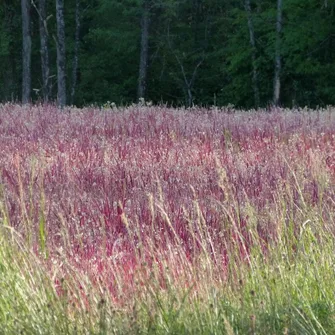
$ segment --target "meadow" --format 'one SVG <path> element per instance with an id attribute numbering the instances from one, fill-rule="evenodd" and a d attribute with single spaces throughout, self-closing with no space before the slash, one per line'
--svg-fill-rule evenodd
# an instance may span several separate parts
<path id="1" fill-rule="evenodd" d="M 277 109 L 250 111 L 214 108 L 175 109 L 134 105 L 127 108 L 94 108 L 57 110 L 53 105 L 24 106 L 5 104 L 0 107 L 0 334 L 251 334 L 335 334 L 335 109 L 311 110 L 306 108 L 293 110 Z"/>

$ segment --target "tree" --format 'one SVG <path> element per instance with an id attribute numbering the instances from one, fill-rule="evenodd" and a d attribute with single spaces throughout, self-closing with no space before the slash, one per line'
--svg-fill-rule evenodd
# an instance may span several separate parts
<path id="1" fill-rule="evenodd" d="M 276 31 L 276 35 L 275 56 L 275 61 L 274 82 L 273 102 L 276 107 L 280 102 L 281 80 L 281 44 L 282 22 L 282 14 L 283 0 L 277 0 L 277 10 Z"/>
<path id="2" fill-rule="evenodd" d="M 50 77 L 49 56 L 49 48 L 48 44 L 49 36 L 47 25 L 47 19 L 46 0 L 39 0 L 38 10 L 39 18 L 40 43 L 41 65 L 42 77 L 42 81 L 43 87 L 42 85 L 43 98 L 44 102 L 48 102 L 50 97 L 50 80 L 49 82 Z"/>
<path id="3" fill-rule="evenodd" d="M 203 64 L 207 56 L 209 29 L 209 6 L 202 0 L 195 0 L 190 3 L 186 2 L 173 1 L 167 11 L 166 19 L 167 31 L 167 42 L 170 53 L 175 60 L 177 66 L 174 70 L 174 77 L 177 79 L 176 82 L 181 84 L 185 97 L 185 104 L 190 107 L 194 104 L 195 94 L 195 86 L 196 80 L 199 74 L 199 69 Z M 185 21 L 185 15 L 189 15 L 187 18 Z"/>
<path id="4" fill-rule="evenodd" d="M 31 38 L 31 30 L 30 26 L 31 22 L 30 11 L 31 6 L 30 4 L 30 0 L 21 0 L 22 22 L 22 103 L 25 104 L 30 102 L 31 98 L 31 49 L 32 45 Z"/>
<path id="5" fill-rule="evenodd" d="M 140 59 L 139 73 L 138 86 L 138 99 L 145 98 L 147 81 L 148 56 L 149 44 L 149 37 L 150 15 L 150 0 L 143 0 L 142 5 L 141 29 L 141 36 Z"/>
<path id="6" fill-rule="evenodd" d="M 180 69 L 184 83 L 184 88 L 187 94 L 186 103 L 187 106 L 190 107 L 193 105 L 193 93 L 192 93 L 194 85 L 198 70 L 205 58 L 205 54 L 203 53 L 197 61 L 190 76 L 188 76 L 186 72 L 185 67 L 181 59 L 175 51 L 170 41 L 170 36 L 169 39 L 170 48 L 175 57 Z"/>
<path id="7" fill-rule="evenodd" d="M 252 18 L 252 14 L 251 9 L 250 0 L 245 0 L 245 8 L 247 15 L 248 26 L 249 32 L 250 44 L 252 51 L 252 80 L 254 95 L 254 104 L 257 108 L 260 104 L 260 99 L 258 81 L 258 71 L 256 61 L 256 48 L 255 35 L 254 26 Z"/>
<path id="8" fill-rule="evenodd" d="M 22 24 L 21 6 L 21 2 L 14 2 L 10 0 L 4 0 L 0 8 L 0 77 L 2 81 L 2 85 L 0 85 L 0 101 L 15 101 L 22 93 L 21 84 L 22 77 L 21 73 L 22 55 L 22 41 L 20 37 L 22 33 L 20 29 Z"/>
<path id="9" fill-rule="evenodd" d="M 70 104 L 73 105 L 76 91 L 77 81 L 78 64 L 79 58 L 80 35 L 81 25 L 81 15 L 80 0 L 76 0 L 75 9 L 75 35 L 74 44 L 75 42 L 74 51 L 72 69 L 72 81 L 70 99 Z"/>
<path id="10" fill-rule="evenodd" d="M 251 108 L 271 104 L 286 106 L 322 106 L 335 104 L 335 24 L 335 0 L 305 0 L 303 6 L 301 0 L 225 0 L 67 0 L 19 0 L 1 0 L 0 12 L 0 101 L 20 100 L 28 102 L 40 97 L 31 95 L 35 86 L 44 101 L 53 101 L 52 78 L 58 77 L 57 101 L 60 107 L 68 103 L 77 105 L 100 104 L 112 101 L 118 104 L 130 104 L 142 96 L 156 103 L 167 103 L 175 105 L 226 105 L 230 103 L 242 108 Z M 30 11 L 30 3 L 35 7 L 36 11 Z M 50 43 L 50 37 L 54 38 L 56 43 Z M 47 5 L 56 2 L 55 7 Z"/>
<path id="11" fill-rule="evenodd" d="M 58 85 L 57 102 L 59 107 L 63 108 L 66 104 L 66 61 L 65 38 L 65 32 L 64 9 L 64 0 L 56 0 L 56 8 L 57 30 L 57 37 L 56 41 L 57 49 L 57 87 Z"/>
<path id="12" fill-rule="evenodd" d="M 137 100 L 138 88 L 140 49 L 141 29 L 140 24 L 133 24 L 141 21 L 141 12 L 140 1 L 128 0 L 101 0 L 94 3 L 90 2 L 90 6 L 85 12 L 85 16 L 82 22 L 82 56 L 79 60 L 80 72 L 76 94 L 76 100 L 78 104 L 97 103 L 103 103 L 110 101 L 120 104 L 127 104 Z"/>

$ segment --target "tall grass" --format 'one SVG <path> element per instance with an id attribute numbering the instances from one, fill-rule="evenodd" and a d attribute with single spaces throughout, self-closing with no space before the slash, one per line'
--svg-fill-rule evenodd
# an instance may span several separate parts
<path id="1" fill-rule="evenodd" d="M 115 110 L 73 109 L 68 113 L 60 112 L 52 105 L 24 107 L 8 104 L 0 106 L 1 194 L 0 265 L 1 276 L 0 323 L 4 334 L 134 334 L 329 334 L 335 333 L 334 289 L 335 143 L 335 114 L 332 109 L 319 111 L 301 110 L 274 110 L 270 113 L 260 111 L 227 113 L 223 110 L 173 110 L 162 107 L 131 107 L 119 113 Z"/>

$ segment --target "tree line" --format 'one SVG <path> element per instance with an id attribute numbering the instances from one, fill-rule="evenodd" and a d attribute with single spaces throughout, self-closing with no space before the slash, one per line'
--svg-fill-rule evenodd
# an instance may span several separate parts
<path id="1" fill-rule="evenodd" d="M 43 102 L 57 101 L 59 106 L 72 105 L 104 104 L 109 101 L 118 104 L 126 104 L 143 99 L 158 103 L 167 103 L 175 105 L 233 105 L 246 108 L 280 105 L 290 107 L 307 105 L 312 107 L 335 104 L 335 0 L 118 0 L 2 0 L 0 7 L 0 74 L 3 83 L 0 87 L 0 101 Z"/>

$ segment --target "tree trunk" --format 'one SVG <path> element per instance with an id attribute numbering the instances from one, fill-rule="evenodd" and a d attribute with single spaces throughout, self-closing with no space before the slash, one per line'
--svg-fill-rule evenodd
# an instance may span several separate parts
<path id="1" fill-rule="evenodd" d="M 16 92 L 15 72 L 16 74 L 15 67 L 15 50 L 12 45 L 7 45 L 7 52 L 2 64 L 3 69 L 2 78 L 3 85 L 1 90 L 2 94 L 0 98 L 3 101 L 13 101 L 16 96 Z M 9 0 L 4 1 L 3 8 L 3 20 L 4 18 L 3 24 L 5 35 L 10 38 L 15 33 L 15 29 L 13 17 L 10 10 L 10 5 L 8 4 Z"/>
<path id="2" fill-rule="evenodd" d="M 48 102 L 50 97 L 50 86 L 49 79 L 50 75 L 49 58 L 48 37 L 49 38 L 48 34 L 47 25 L 46 4 L 46 0 L 39 0 L 39 19 L 40 41 L 40 49 L 41 59 L 42 77 L 43 87 L 42 89 L 44 102 Z"/>
<path id="3" fill-rule="evenodd" d="M 191 87 L 187 87 L 187 103 L 188 107 L 192 107 L 193 103 L 193 96 L 192 92 Z"/>
<path id="4" fill-rule="evenodd" d="M 64 11 L 64 0 L 56 0 L 56 7 L 57 29 L 57 81 L 58 87 L 57 102 L 59 107 L 63 108 L 66 104 L 66 62 L 65 39 L 65 34 Z"/>
<path id="5" fill-rule="evenodd" d="M 252 17 L 251 9 L 250 0 L 245 0 L 245 8 L 247 15 L 249 34 L 250 43 L 252 50 L 252 66 L 253 70 L 252 81 L 254 96 L 254 103 L 256 108 L 259 107 L 260 102 L 260 98 L 258 82 L 258 71 L 256 63 L 256 50 L 255 35 L 253 22 Z"/>
<path id="6" fill-rule="evenodd" d="M 138 99 L 145 98 L 146 90 L 147 73 L 148 63 L 148 53 L 149 37 L 150 15 L 150 7 L 149 0 L 143 0 L 142 16 L 141 23 L 141 40 L 140 63 L 139 69 L 138 90 Z"/>
<path id="7" fill-rule="evenodd" d="M 77 81 L 78 62 L 79 56 L 80 36 L 81 23 L 80 16 L 80 0 L 76 0 L 75 19 L 75 23 L 76 27 L 75 32 L 75 42 L 74 55 L 72 69 L 72 84 L 71 89 L 70 104 L 73 105 L 75 96 Z"/>
<path id="8" fill-rule="evenodd" d="M 22 54 L 22 103 L 25 104 L 31 102 L 31 41 L 31 31 L 30 26 L 31 22 L 30 17 L 30 10 L 31 4 L 30 0 L 21 0 L 22 20 L 22 36 L 23 42 L 22 47 L 23 45 Z"/>
<path id="9" fill-rule="evenodd" d="M 282 22 L 282 10 L 283 0 L 277 0 L 277 10 L 276 31 L 276 35 L 275 56 L 275 66 L 274 85 L 273 102 L 275 106 L 278 106 L 280 103 L 281 79 L 280 81 L 281 71 L 281 44 Z"/>

